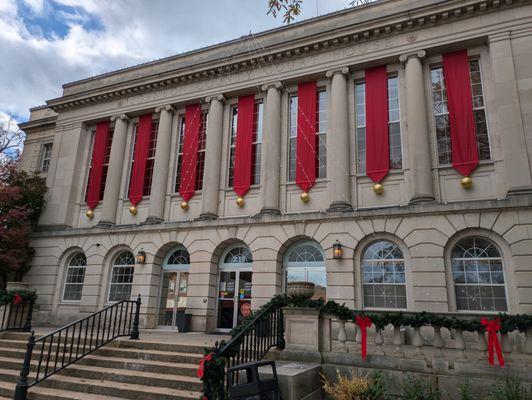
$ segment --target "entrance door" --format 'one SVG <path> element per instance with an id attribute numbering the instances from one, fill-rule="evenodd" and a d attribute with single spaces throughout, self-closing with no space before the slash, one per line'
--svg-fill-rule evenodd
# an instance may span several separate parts
<path id="1" fill-rule="evenodd" d="M 225 270 L 220 273 L 219 286 L 218 317 L 217 328 L 221 330 L 230 330 L 241 322 L 251 311 L 252 271 L 235 270 L 231 271 Z"/>
<path id="2" fill-rule="evenodd" d="M 158 325 L 176 329 L 176 317 L 178 312 L 185 312 L 186 306 L 188 282 L 188 272 L 182 271 L 164 271 L 161 292 L 158 320 Z"/>

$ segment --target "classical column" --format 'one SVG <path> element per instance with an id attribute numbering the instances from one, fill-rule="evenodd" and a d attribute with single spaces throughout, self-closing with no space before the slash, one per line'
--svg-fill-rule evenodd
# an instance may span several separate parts
<path id="1" fill-rule="evenodd" d="M 201 213 L 199 219 L 218 219 L 218 210 L 220 183 L 221 160 L 222 152 L 223 122 L 224 99 L 223 95 L 216 95 L 205 98 L 209 105 L 209 109 L 207 121 L 206 144 L 206 154 L 204 170 Z"/>
<path id="2" fill-rule="evenodd" d="M 434 193 L 431 163 L 431 152 L 429 136 L 429 131 L 427 123 L 427 101 L 425 93 L 422 61 L 426 54 L 422 49 L 421 51 L 400 55 L 400 61 L 405 66 L 406 94 L 406 109 L 407 119 L 406 124 L 407 128 L 406 143 L 408 147 L 408 157 L 410 165 L 410 204 L 434 201 Z"/>
<path id="3" fill-rule="evenodd" d="M 110 121 L 115 121 L 115 124 L 110 154 L 110 158 L 107 175 L 104 193 L 103 206 L 101 218 L 98 225 L 103 226 L 110 226 L 116 224 L 116 213 L 118 204 L 124 159 L 126 148 L 127 130 L 129 119 L 125 114 L 112 117 Z"/>
<path id="4" fill-rule="evenodd" d="M 173 115 L 175 111 L 171 105 L 156 108 L 155 112 L 160 114 L 157 137 L 157 141 L 154 166 L 148 215 L 145 223 L 158 223 L 163 221 L 165 201 L 167 190 L 168 171 L 170 170 L 170 161 L 171 139 Z"/>
<path id="5" fill-rule="evenodd" d="M 280 173 L 281 145 L 281 97 L 282 83 L 278 81 L 263 85 L 262 90 L 266 92 L 266 98 L 264 107 L 262 157 L 261 168 L 261 214 L 280 214 L 279 207 Z"/>
<path id="6" fill-rule="evenodd" d="M 496 109 L 502 150 L 504 159 L 504 167 L 508 189 L 507 196 L 523 195 L 532 194 L 532 180 L 530 162 L 528 154 L 522 117 L 511 43 L 510 32 L 504 32 L 489 37 L 489 49 L 492 65 Z"/>
<path id="7" fill-rule="evenodd" d="M 329 208 L 330 211 L 352 211 L 350 191 L 350 172 L 351 168 L 349 155 L 350 151 L 349 139 L 348 118 L 347 75 L 350 70 L 346 67 L 327 71 L 326 76 L 331 79 L 331 89 L 327 139 L 327 169 L 328 181 L 327 188 L 331 201 Z"/>

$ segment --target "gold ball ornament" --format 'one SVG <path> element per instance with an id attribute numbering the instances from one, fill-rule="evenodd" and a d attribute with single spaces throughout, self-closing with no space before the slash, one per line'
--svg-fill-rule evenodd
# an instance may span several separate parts
<path id="1" fill-rule="evenodd" d="M 181 204 L 181 208 L 186 211 L 189 209 L 189 205 L 187 201 L 182 201 Z"/>
<path id="2" fill-rule="evenodd" d="M 309 202 L 310 198 L 310 194 L 309 196 L 308 192 L 303 192 L 300 196 L 301 200 L 305 203 Z"/>
<path id="3" fill-rule="evenodd" d="M 94 217 L 94 213 L 93 210 L 90 209 L 86 211 L 86 214 L 87 218 L 92 219 Z"/>
<path id="4" fill-rule="evenodd" d="M 133 215 L 136 215 L 137 214 L 137 210 L 136 206 L 132 206 L 129 208 L 129 212 Z"/>
<path id="5" fill-rule="evenodd" d="M 461 186 L 465 189 L 471 189 L 473 185 L 473 182 L 471 178 L 469 177 L 463 177 L 461 180 Z"/>
<path id="6" fill-rule="evenodd" d="M 239 207 L 243 207 L 245 205 L 245 201 L 243 197 L 238 197 L 236 201 L 236 202 Z"/>
<path id="7" fill-rule="evenodd" d="M 378 195 L 382 195 L 383 191 L 384 193 L 384 188 L 382 184 L 378 183 L 376 183 L 373 187 L 374 192 Z"/>

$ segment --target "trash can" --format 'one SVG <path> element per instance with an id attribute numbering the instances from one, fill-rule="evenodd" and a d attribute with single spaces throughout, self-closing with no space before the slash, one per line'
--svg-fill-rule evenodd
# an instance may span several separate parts
<path id="1" fill-rule="evenodd" d="M 275 361 L 261 361 L 259 362 L 243 364 L 228 368 L 227 374 L 228 392 L 230 400 L 282 400 L 281 394 L 278 382 Z M 272 371 L 272 378 L 268 379 L 261 379 L 259 372 L 259 367 L 270 366 Z"/>
<path id="2" fill-rule="evenodd" d="M 177 311 L 176 316 L 176 325 L 180 333 L 184 333 L 189 332 L 190 328 L 191 314 L 186 314 L 185 311 Z"/>

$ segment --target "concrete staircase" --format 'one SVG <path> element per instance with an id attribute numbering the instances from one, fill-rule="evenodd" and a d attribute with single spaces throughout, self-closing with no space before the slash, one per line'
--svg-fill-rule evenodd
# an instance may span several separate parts
<path id="1" fill-rule="evenodd" d="M 200 398 L 202 385 L 196 375 L 197 367 L 203 353 L 203 347 L 194 345 L 138 340 L 121 339 L 113 342 L 69 366 L 59 373 L 45 380 L 29 390 L 29 399 L 38 400 L 83 400 L 110 399 L 161 400 L 187 400 Z M 9 332 L 0 335 L 0 400 L 13 399 L 15 385 L 18 378 L 25 351 L 28 334 Z M 37 364 L 33 359 L 31 378 Z"/>

